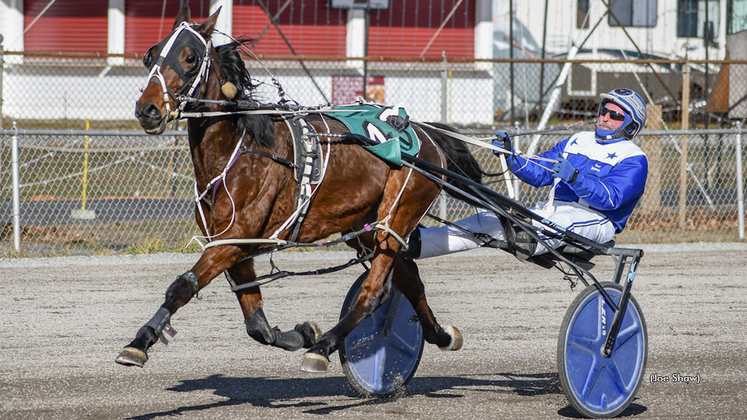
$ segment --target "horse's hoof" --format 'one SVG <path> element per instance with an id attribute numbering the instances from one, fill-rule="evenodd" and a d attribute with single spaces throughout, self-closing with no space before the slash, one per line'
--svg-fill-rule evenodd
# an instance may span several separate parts
<path id="1" fill-rule="evenodd" d="M 449 325 L 442 328 L 451 338 L 450 343 L 446 346 L 438 348 L 445 350 L 449 350 L 453 351 L 458 350 L 462 347 L 463 343 L 463 339 L 462 335 L 457 328 Z"/>
<path id="2" fill-rule="evenodd" d="M 305 355 L 301 365 L 301 370 L 306 372 L 319 373 L 326 372 L 329 364 L 329 360 L 325 357 L 316 353 L 311 352 L 307 352 Z"/>
<path id="3" fill-rule="evenodd" d="M 147 354 L 141 350 L 131 347 L 125 347 L 120 354 L 116 357 L 115 362 L 122 365 L 129 366 L 137 366 L 142 368 L 148 359 Z"/>

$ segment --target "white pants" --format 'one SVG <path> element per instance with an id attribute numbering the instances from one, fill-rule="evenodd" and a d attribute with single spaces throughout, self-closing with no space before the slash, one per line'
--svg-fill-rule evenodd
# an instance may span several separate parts
<path id="1" fill-rule="evenodd" d="M 568 230 L 598 243 L 604 243 L 610 241 L 614 238 L 615 230 L 611 221 L 599 212 L 577 204 L 568 202 L 556 201 L 550 207 L 543 206 L 529 210 Z M 425 258 L 469 250 L 484 245 L 484 241 L 469 233 L 449 225 L 420 229 L 421 237 L 421 252 L 419 258 Z M 457 221 L 454 223 L 470 232 L 484 233 L 500 241 L 506 241 L 505 232 L 501 222 L 494 212 L 486 211 Z M 541 236 L 551 248 L 557 248 L 562 245 L 562 241 Z M 548 251 L 541 241 L 537 246 L 534 256 Z M 538 226 L 545 226 L 537 222 L 532 222 Z"/>

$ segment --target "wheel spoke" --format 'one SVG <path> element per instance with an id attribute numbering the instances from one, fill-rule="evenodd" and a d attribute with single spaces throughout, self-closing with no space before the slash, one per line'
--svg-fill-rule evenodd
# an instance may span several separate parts
<path id="1" fill-rule="evenodd" d="M 619 331 L 617 338 L 615 342 L 615 349 L 623 346 L 627 341 L 636 336 L 637 336 L 640 331 L 640 328 L 637 322 L 627 328 Z"/>
<path id="2" fill-rule="evenodd" d="M 409 339 L 404 338 L 397 334 L 391 334 L 387 341 L 387 347 L 397 350 L 409 356 L 416 355 L 420 343 L 419 340 L 414 340 L 410 337 Z M 417 343 L 413 342 L 417 341 Z"/>
<path id="3" fill-rule="evenodd" d="M 629 394 L 630 388 L 625 382 L 624 378 L 622 377 L 621 373 L 613 359 L 607 366 L 613 379 L 613 383 L 617 386 L 621 393 L 627 396 Z"/>
<path id="4" fill-rule="evenodd" d="M 373 372 L 375 372 L 373 379 L 373 386 L 377 389 L 382 389 L 384 379 L 384 375 L 387 373 L 385 368 L 386 364 L 386 352 L 384 348 L 379 348 L 374 357 L 374 368 Z"/>
<path id="5" fill-rule="evenodd" d="M 571 346 L 588 353 L 593 355 L 598 347 L 597 340 L 583 337 L 569 336 L 568 339 L 568 346 Z"/>
<path id="6" fill-rule="evenodd" d="M 601 367 L 599 363 L 598 358 L 595 356 L 592 363 L 585 381 L 584 386 L 581 392 L 581 396 L 583 397 L 583 400 L 586 400 L 594 385 L 601 371 Z"/>

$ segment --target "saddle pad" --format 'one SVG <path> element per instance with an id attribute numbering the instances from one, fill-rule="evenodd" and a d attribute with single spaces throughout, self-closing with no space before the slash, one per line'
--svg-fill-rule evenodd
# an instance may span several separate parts
<path id="1" fill-rule="evenodd" d="M 354 104 L 334 108 L 335 112 L 327 114 L 345 124 L 352 133 L 364 136 L 379 144 L 371 146 L 363 146 L 368 150 L 385 161 L 401 166 L 401 154 L 405 153 L 412 156 L 416 156 L 420 148 L 420 141 L 416 136 L 406 112 L 403 108 L 370 104 Z"/>

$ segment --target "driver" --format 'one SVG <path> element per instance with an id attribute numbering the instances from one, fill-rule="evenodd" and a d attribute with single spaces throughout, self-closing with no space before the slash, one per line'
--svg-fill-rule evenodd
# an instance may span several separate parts
<path id="1" fill-rule="evenodd" d="M 535 187 L 553 185 L 548 201 L 530 210 L 556 224 L 598 243 L 605 243 L 613 240 L 615 234 L 622 232 L 628 219 L 644 192 L 648 169 L 648 161 L 643 151 L 631 141 L 643 128 L 647 114 L 645 103 L 638 94 L 628 88 L 617 88 L 601 96 L 595 131 L 580 132 L 560 142 L 540 156 L 551 161 L 513 156 L 509 158 L 510 171 L 522 181 Z M 410 236 L 405 257 L 424 258 L 473 249 L 491 241 L 484 239 L 485 235 L 500 241 L 506 241 L 506 234 L 500 219 L 494 212 L 486 211 L 457 221 L 454 226 L 449 225 L 427 228 L 416 228 Z M 529 256 L 547 252 L 546 246 L 557 248 L 564 244 L 558 239 L 540 235 L 542 241 L 525 245 L 523 252 Z M 493 142 L 494 146 L 513 151 L 508 133 L 501 132 Z M 503 152 L 493 151 L 497 155 Z"/>

